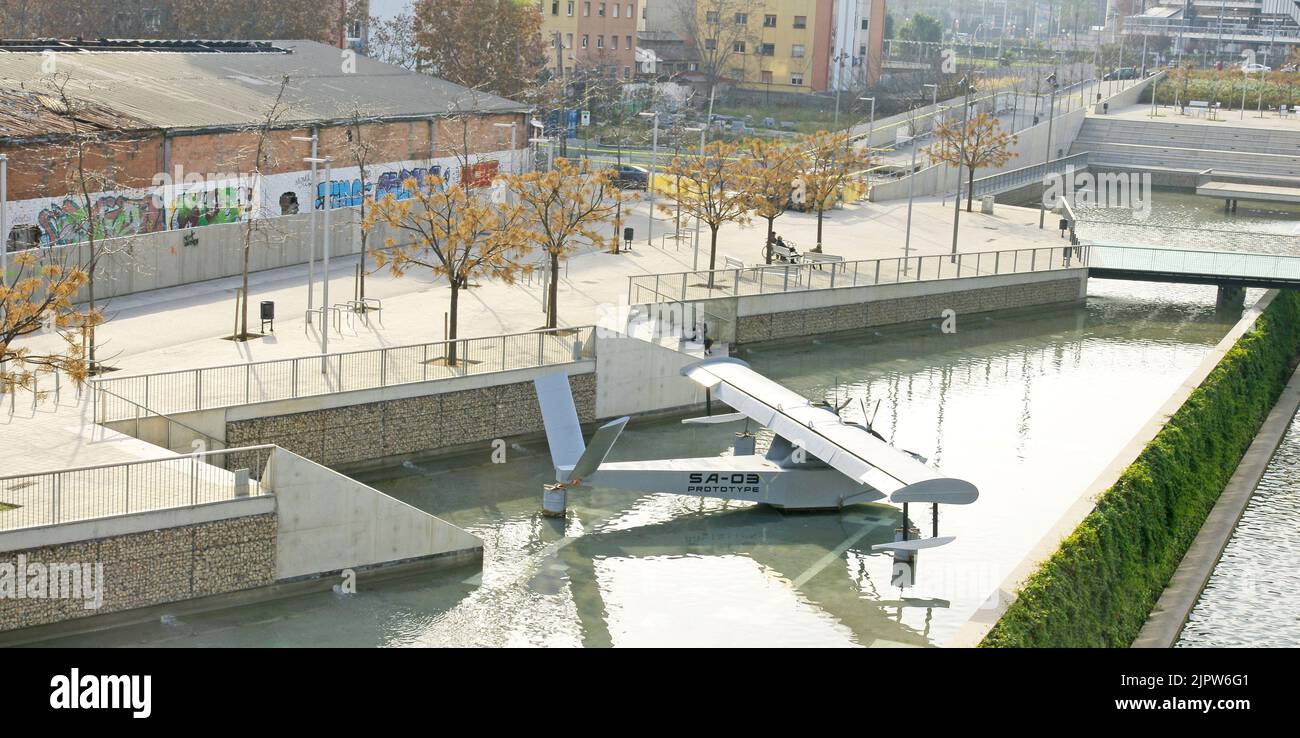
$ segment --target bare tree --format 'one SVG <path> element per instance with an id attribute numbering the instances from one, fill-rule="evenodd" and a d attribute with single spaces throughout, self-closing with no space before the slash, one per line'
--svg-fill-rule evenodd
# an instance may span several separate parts
<path id="1" fill-rule="evenodd" d="M 290 79 L 286 74 L 282 79 L 274 101 L 267 109 L 262 120 L 255 130 L 255 142 L 253 147 L 252 176 L 255 192 L 260 191 L 263 169 L 269 162 L 271 132 L 287 111 L 283 104 L 284 93 Z M 239 331 L 232 337 L 236 340 L 247 340 L 255 336 L 248 331 L 249 275 L 251 250 L 254 236 L 263 226 L 263 214 L 258 212 L 257 204 L 250 200 L 249 209 L 244 222 L 242 246 L 242 285 L 240 301 L 237 306 L 239 326 Z M 328 279 L 328 273 L 323 278 Z"/>
<path id="2" fill-rule="evenodd" d="M 764 20 L 756 14 L 765 6 L 758 0 L 676 0 L 675 21 L 686 44 L 693 46 L 699 61 L 699 70 L 707 76 L 706 99 L 711 98 L 720 79 L 729 76 L 743 77 L 745 54 L 759 54 L 760 35 L 756 32 Z"/>

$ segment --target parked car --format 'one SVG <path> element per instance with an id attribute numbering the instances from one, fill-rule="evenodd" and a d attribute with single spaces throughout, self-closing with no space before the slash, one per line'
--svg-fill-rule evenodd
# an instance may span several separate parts
<path id="1" fill-rule="evenodd" d="M 1132 67 L 1116 68 L 1102 77 L 1104 81 L 1137 79 L 1139 75 L 1137 68 Z"/>
<path id="2" fill-rule="evenodd" d="M 646 168 L 633 165 L 622 165 L 609 168 L 614 171 L 615 184 L 622 189 L 647 189 L 649 174 Z"/>
<path id="3" fill-rule="evenodd" d="M 1242 71 L 1246 73 L 1271 72 L 1271 67 L 1257 63 L 1247 63 L 1242 65 Z"/>

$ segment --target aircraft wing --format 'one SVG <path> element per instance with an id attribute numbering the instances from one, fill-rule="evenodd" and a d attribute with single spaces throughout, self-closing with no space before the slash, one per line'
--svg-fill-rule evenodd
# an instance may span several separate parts
<path id="1" fill-rule="evenodd" d="M 803 447 L 807 452 L 858 482 L 889 494 L 928 480 L 944 480 L 920 486 L 932 494 L 946 489 L 947 502 L 971 502 L 977 493 L 972 485 L 961 480 L 944 479 L 932 469 L 910 455 L 891 446 L 860 427 L 843 423 L 831 409 L 812 405 L 809 400 L 752 370 L 747 363 L 734 358 L 716 358 L 688 365 L 681 370 L 682 374 L 712 391 L 713 396 L 790 441 Z M 921 501 L 921 497 L 914 495 L 912 501 Z"/>

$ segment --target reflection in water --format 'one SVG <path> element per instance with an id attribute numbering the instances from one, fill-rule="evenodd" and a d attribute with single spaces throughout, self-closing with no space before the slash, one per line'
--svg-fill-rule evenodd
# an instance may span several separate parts
<path id="1" fill-rule="evenodd" d="M 1300 647 L 1300 577 L 1295 568 L 1295 521 L 1300 518 L 1300 415 L 1293 421 L 1257 488 L 1196 605 L 1176 645 L 1180 647 Z"/>
<path id="2" fill-rule="evenodd" d="M 540 489 L 551 469 L 542 440 L 516 440 L 505 464 L 491 464 L 489 444 L 479 454 L 409 463 L 362 476 L 362 480 L 471 531 L 485 541 L 485 565 L 366 585 L 355 595 L 317 594 L 63 640 L 64 644 L 425 646 L 430 645 L 934 645 L 948 640 L 1225 332 L 1228 325 L 1213 316 L 1214 288 L 1094 282 L 1087 306 L 1050 307 L 992 315 L 958 316 L 956 335 L 941 335 L 938 324 L 875 330 L 808 341 L 756 345 L 741 353 L 754 367 L 809 397 L 858 395 L 872 411 L 880 400 L 875 426 L 896 444 L 928 456 L 948 474 L 973 481 L 983 492 L 976 505 L 943 508 L 942 532 L 957 542 L 921 555 L 917 586 L 904 590 L 890 585 L 892 559 L 871 550 L 873 544 L 892 540 L 900 512 L 886 505 L 857 505 L 838 513 L 786 513 L 744 503 L 596 488 L 571 494 L 569 517 L 558 522 L 540 517 Z M 633 420 L 610 457 L 612 461 L 728 453 L 736 427 Z M 916 506 L 912 523 L 929 533 L 929 506 Z"/>
<path id="3" fill-rule="evenodd" d="M 1156 189 L 1153 194 L 1149 217 L 1142 219 L 1134 210 L 1110 207 L 1076 207 L 1078 237 L 1084 241 L 1096 241 L 1186 249 L 1244 251 L 1260 253 L 1300 255 L 1300 204 L 1241 202 L 1236 213 L 1224 213 L 1221 199 L 1197 195 L 1187 190 Z"/>

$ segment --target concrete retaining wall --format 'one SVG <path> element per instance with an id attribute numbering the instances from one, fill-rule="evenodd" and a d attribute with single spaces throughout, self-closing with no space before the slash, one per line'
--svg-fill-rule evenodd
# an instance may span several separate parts
<path id="1" fill-rule="evenodd" d="M 262 514 L 8 551 L 0 554 L 0 567 L 17 565 L 21 555 L 29 568 L 34 564 L 103 564 L 103 605 L 98 609 L 87 609 L 83 599 L 0 598 L 0 631 L 53 623 L 268 585 L 275 580 L 277 523 L 275 514 Z"/>
<path id="2" fill-rule="evenodd" d="M 366 392 L 337 394 L 293 402 L 314 401 L 316 409 L 286 413 L 285 402 L 231 409 L 225 428 L 225 441 L 229 447 L 273 443 L 306 458 L 331 467 L 381 464 L 396 457 L 409 456 L 482 442 L 486 451 L 492 439 L 539 432 L 544 430 L 531 379 L 539 370 L 467 378 L 480 380 L 482 386 L 459 388 L 453 379 L 407 386 L 425 389 L 422 394 L 390 399 L 369 399 Z M 585 422 L 596 419 L 596 376 L 590 369 L 570 377 L 580 418 Z M 328 399 L 333 406 L 321 406 L 322 399 Z M 567 370 L 563 367 L 548 367 L 547 371 Z"/>

